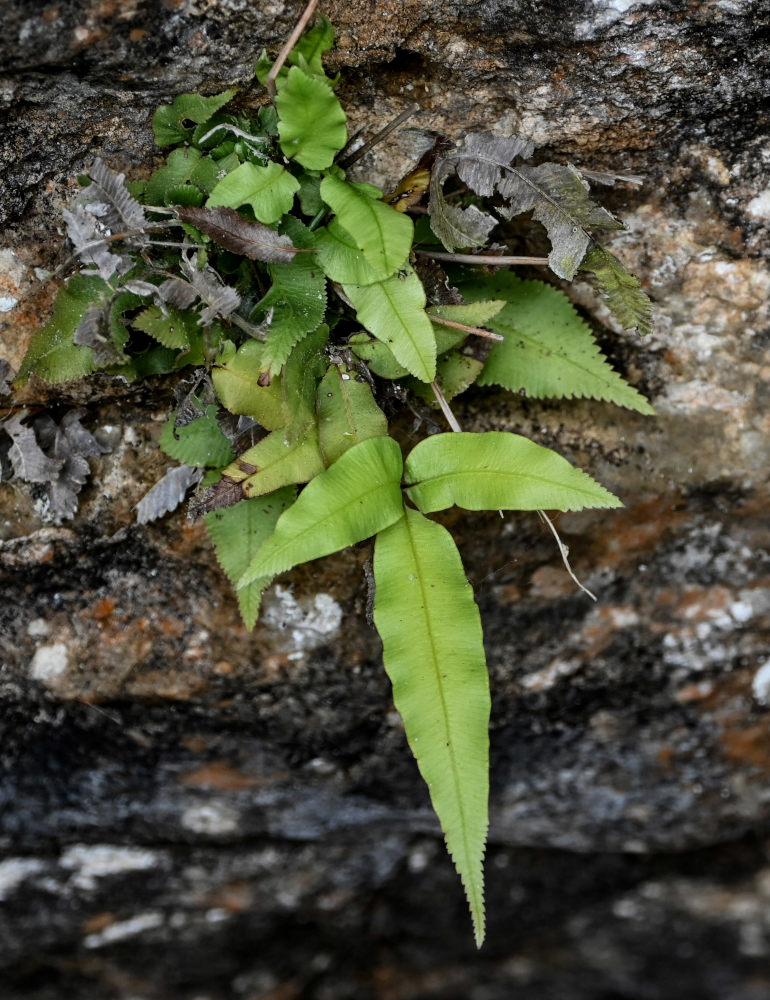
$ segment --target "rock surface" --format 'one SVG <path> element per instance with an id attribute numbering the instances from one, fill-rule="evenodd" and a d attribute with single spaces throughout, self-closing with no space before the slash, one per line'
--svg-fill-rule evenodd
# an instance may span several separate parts
<path id="1" fill-rule="evenodd" d="M 559 523 L 575 569 L 600 601 L 577 594 L 535 517 L 455 514 L 447 516 L 480 599 L 493 685 L 492 823 L 488 861 L 488 944 L 476 955 L 462 899 L 392 705 L 376 638 L 365 626 L 364 546 L 300 569 L 272 590 L 263 622 L 248 635 L 201 529 L 177 516 L 138 529 L 132 508 L 165 468 L 155 443 L 170 393 L 161 380 L 128 390 L 93 382 L 39 397 L 56 411 L 85 405 L 84 423 L 108 439 L 74 521 L 47 525 L 38 495 L 0 484 L 1 668 L 0 679 L 0 973 L 4 1000 L 293 1000 L 451 1000 L 618 1000 L 765 1000 L 770 997 L 770 614 L 768 244 L 770 132 L 766 102 L 770 14 L 745 0 L 607 0 L 326 2 L 322 8 L 339 30 L 334 60 L 353 125 L 380 125 L 416 99 L 420 124 L 459 136 L 473 126 L 525 134 L 556 158 L 594 169 L 644 175 L 641 188 L 618 185 L 604 199 L 629 225 L 612 246 L 642 279 L 655 305 L 655 335 L 645 342 L 615 329 L 587 284 L 571 289 L 616 365 L 654 401 L 656 420 L 581 401 L 560 407 L 469 395 L 458 412 L 465 426 L 525 432 L 592 472 L 627 502 L 624 512 L 562 516 Z M 0 355 L 16 366 L 31 332 L 50 307 L 51 290 L 35 282 L 34 267 L 50 267 L 61 249 L 56 219 L 76 174 L 95 154 L 138 177 L 157 162 L 149 122 L 153 108 L 182 91 L 241 85 L 256 100 L 251 67 L 262 46 L 275 53 L 299 13 L 295 4 L 208 0 L 30 3 L 8 0 L 1 43 L 0 307 L 6 319 Z M 361 176 L 392 183 L 409 163 L 408 143 L 361 163 Z"/>

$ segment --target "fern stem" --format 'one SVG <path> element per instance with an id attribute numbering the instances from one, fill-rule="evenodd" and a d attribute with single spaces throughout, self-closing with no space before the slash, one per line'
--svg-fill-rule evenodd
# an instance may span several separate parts
<path id="1" fill-rule="evenodd" d="M 418 250 L 417 254 L 433 259 L 457 263 L 465 263 L 501 267 L 515 265 L 524 265 L 547 266 L 549 258 L 541 257 L 519 256 L 504 256 L 464 254 L 458 254 L 434 251 Z"/>
<path id="2" fill-rule="evenodd" d="M 451 409 L 448 402 L 445 397 L 437 382 L 434 380 L 431 384 L 432 391 L 452 431 L 461 433 L 462 429 Z"/>
<path id="3" fill-rule="evenodd" d="M 439 317 L 429 312 L 428 316 L 433 323 L 460 330 L 489 339 L 503 342 L 504 338 L 502 335 L 488 331 L 482 328 L 471 326 Z"/>

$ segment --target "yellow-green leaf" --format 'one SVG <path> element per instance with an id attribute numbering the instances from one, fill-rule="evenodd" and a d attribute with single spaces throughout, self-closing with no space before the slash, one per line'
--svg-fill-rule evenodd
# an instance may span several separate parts
<path id="1" fill-rule="evenodd" d="M 279 80 L 275 103 L 279 116 L 278 127 L 281 147 L 285 155 L 309 169 L 323 169 L 331 166 L 335 155 L 347 142 L 346 115 L 336 97 L 327 83 L 309 75 L 297 66 L 293 66 L 283 80 Z"/>
<path id="2" fill-rule="evenodd" d="M 430 382 L 435 378 L 437 347 L 433 327 L 425 311 L 426 298 L 422 284 L 414 272 L 410 271 L 403 275 L 396 275 L 382 282 L 365 286 L 344 285 L 344 290 L 356 310 L 358 321 L 371 333 L 389 347 L 397 361 L 422 382 Z"/>
<path id="3" fill-rule="evenodd" d="M 345 182 L 332 175 L 327 175 L 322 181 L 320 190 L 322 198 L 334 211 L 340 224 L 361 251 L 372 268 L 383 278 L 390 276 L 406 262 L 412 243 L 414 228 L 411 219 L 380 200 L 373 198 L 368 190 L 356 185 Z"/>
<path id="4" fill-rule="evenodd" d="M 213 370 L 212 377 L 216 391 L 223 405 L 232 413 L 254 417 L 266 430 L 274 430 L 286 424 L 280 375 L 273 377 L 269 384 L 264 385 L 266 367 L 263 362 L 265 350 L 265 345 L 252 339 L 246 342 L 226 364 Z"/>
<path id="5" fill-rule="evenodd" d="M 267 496 L 243 500 L 232 506 L 212 511 L 203 516 L 207 531 L 214 544 L 218 561 L 229 579 L 234 585 L 256 555 L 263 542 L 272 532 L 279 515 L 290 506 L 295 496 L 294 488 L 286 488 Z M 257 619 L 263 590 L 269 585 L 271 577 L 263 577 L 236 592 L 241 614 L 247 629 L 252 630 Z"/>
<path id="6" fill-rule="evenodd" d="M 383 662 L 392 682 L 394 702 L 404 722 L 406 734 L 445 835 L 447 847 L 464 886 L 479 947 L 484 939 L 483 861 L 488 823 L 488 733 L 490 698 L 480 619 L 456 546 L 446 529 L 408 508 L 401 519 L 377 535 L 374 558 L 375 596 L 374 621 L 383 642 Z"/>
<path id="7" fill-rule="evenodd" d="M 349 449 L 329 468 L 313 479 L 304 489 L 295 503 L 278 521 L 274 534 L 265 543 L 259 554 L 238 583 L 243 587 L 258 577 L 280 573 L 298 564 L 324 556 L 370 537 L 400 518 L 404 512 L 400 485 L 402 462 L 400 447 L 391 437 L 371 437 Z"/>
<path id="8" fill-rule="evenodd" d="M 251 206 L 258 221 L 271 226 L 292 208 L 295 194 L 299 189 L 299 182 L 280 164 L 271 161 L 267 166 L 258 166 L 247 160 L 219 181 L 206 203 L 208 207 L 221 206 L 236 208 L 246 204 Z"/>
<path id="9" fill-rule="evenodd" d="M 506 432 L 464 433 L 438 434 L 424 439 L 412 450 L 405 463 L 405 479 L 409 498 L 426 514 L 455 505 L 470 510 L 514 509 L 519 510 L 580 510 L 587 507 L 610 508 L 623 506 L 620 501 L 585 473 L 577 469 L 556 453 L 524 437 Z"/>
<path id="10" fill-rule="evenodd" d="M 332 364 L 319 385 L 317 397 L 317 414 L 320 447 L 326 466 L 331 465 L 348 449 L 366 439 L 387 434 L 387 419 L 375 401 L 369 383 L 358 380 L 357 372 Z"/>

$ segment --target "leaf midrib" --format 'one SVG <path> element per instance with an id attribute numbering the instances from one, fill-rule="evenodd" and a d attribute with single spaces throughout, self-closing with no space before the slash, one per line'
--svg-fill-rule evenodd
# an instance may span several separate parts
<path id="1" fill-rule="evenodd" d="M 408 516 L 405 521 L 414 563 L 418 570 L 416 574 L 422 598 L 423 617 L 425 624 L 425 630 L 431 649 L 431 664 L 433 668 L 439 693 L 447 747 L 451 763 L 453 783 L 461 819 L 461 833 L 464 856 L 464 869 L 467 873 L 467 882 L 463 881 L 469 896 L 473 896 L 472 914 L 475 922 L 477 914 L 483 922 L 483 901 L 479 899 L 477 887 L 473 881 L 473 865 L 471 848 L 468 842 L 468 827 L 453 739 L 450 730 L 447 706 L 433 631 L 431 627 L 431 618 L 427 611 L 429 596 L 425 588 L 417 549 L 414 543 Z"/>
<path id="2" fill-rule="evenodd" d="M 393 298 L 383 282 L 380 286 L 384 295 L 388 301 L 401 327 L 426 373 L 429 369 L 426 359 L 401 312 L 397 307 L 397 298 Z M 430 319 L 424 309 L 419 309 L 409 302 L 406 307 L 417 315 L 422 313 L 430 325 Z M 395 353 L 391 345 L 391 350 L 396 357 Z M 396 356 L 397 361 L 401 360 Z"/>
<path id="3" fill-rule="evenodd" d="M 596 500 L 596 494 L 585 488 L 569 486 L 547 478 L 527 473 L 519 473 L 506 470 L 501 470 L 481 468 L 462 469 L 419 480 L 409 485 L 407 489 L 418 488 L 424 485 L 438 484 L 464 477 L 472 477 L 477 480 L 481 476 L 497 476 L 509 478 L 524 479 L 562 489 L 576 492 Z M 581 471 L 571 467 L 573 472 Z"/>

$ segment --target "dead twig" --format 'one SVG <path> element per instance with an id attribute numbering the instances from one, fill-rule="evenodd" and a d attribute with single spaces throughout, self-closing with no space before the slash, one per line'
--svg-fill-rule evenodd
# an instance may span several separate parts
<path id="1" fill-rule="evenodd" d="M 428 315 L 432 322 L 444 326 L 456 329 L 488 339 L 499 341 L 503 341 L 504 337 L 500 334 L 494 333 L 484 329 L 448 320 L 429 312 Z"/>
<path id="2" fill-rule="evenodd" d="M 306 27 L 316 8 L 318 0 L 310 0 L 288 39 L 280 51 L 267 77 L 265 85 L 271 99 L 274 100 L 276 95 L 276 79 L 286 60 Z"/>
<path id="3" fill-rule="evenodd" d="M 504 256 L 465 254 L 458 254 L 434 251 L 416 250 L 417 254 L 436 260 L 458 263 L 476 264 L 487 266 L 497 266 L 501 267 L 515 265 L 525 265 L 544 266 L 548 265 L 548 258 L 523 256 Z"/>
<path id="4" fill-rule="evenodd" d="M 402 124 L 418 110 L 419 105 L 413 104 L 405 109 L 369 140 L 360 147 L 343 158 L 337 161 L 337 165 L 344 169 L 346 169 L 361 158 L 376 145 Z"/>

